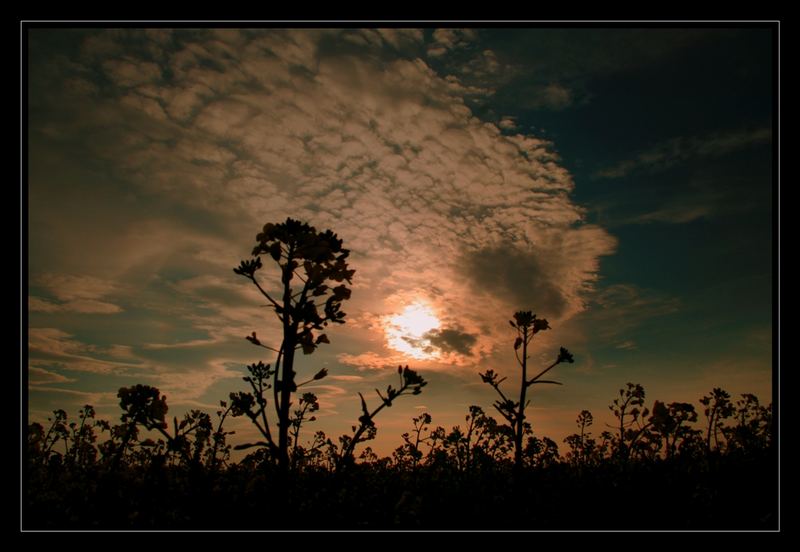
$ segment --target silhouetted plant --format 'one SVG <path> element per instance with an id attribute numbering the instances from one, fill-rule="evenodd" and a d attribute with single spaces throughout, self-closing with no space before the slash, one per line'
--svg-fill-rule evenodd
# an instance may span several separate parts
<path id="1" fill-rule="evenodd" d="M 271 459 L 277 458 L 279 454 L 278 447 L 272 437 L 266 411 L 267 401 L 265 393 L 274 387 L 270 380 L 277 372 L 260 361 L 247 366 L 250 375 L 241 378 L 251 386 L 251 392 L 232 392 L 229 396 L 231 404 L 231 417 L 247 416 L 266 440 L 253 443 L 240 444 L 234 447 L 235 450 L 242 450 L 258 446 L 268 447 Z"/>
<path id="2" fill-rule="evenodd" d="M 183 419 L 179 423 L 177 417 L 173 417 L 173 435 L 167 431 L 168 425 L 165 419 L 168 409 L 166 399 L 157 388 L 141 384 L 126 388 L 119 389 L 120 406 L 123 411 L 121 418 L 126 430 L 115 459 L 116 464 L 137 434 L 137 426 L 156 431 L 166 439 L 166 451 L 177 456 L 188 465 L 196 465 L 201 462 L 202 454 L 211 435 L 212 425 L 208 414 L 198 410 L 192 410 L 186 413 Z"/>
<path id="3" fill-rule="evenodd" d="M 72 443 L 67 452 L 67 457 L 70 462 L 80 465 L 85 465 L 93 461 L 96 454 L 96 451 L 92 445 L 95 438 L 91 427 L 91 420 L 88 424 L 87 421 L 93 419 L 95 414 L 93 407 L 86 405 L 79 412 L 79 423 L 71 422 L 69 425 Z"/>
<path id="4" fill-rule="evenodd" d="M 316 431 L 308 446 L 297 445 L 293 448 L 292 463 L 297 469 L 304 468 L 306 469 L 313 468 L 323 469 L 331 472 L 335 467 L 335 461 L 327 457 L 324 453 L 327 448 L 329 440 L 323 431 Z"/>
<path id="5" fill-rule="evenodd" d="M 34 422 L 28 426 L 28 460 L 25 471 L 27 526 L 39 528 L 141 528 L 145 529 L 218 528 L 446 528 L 505 527 L 510 511 L 519 528 L 583 528 L 584 518 L 564 526 L 576 504 L 600 505 L 587 528 L 769 528 L 774 526 L 774 458 L 770 453 L 771 408 L 762 406 L 754 395 L 742 395 L 731 421 L 720 430 L 726 434 L 713 458 L 706 458 L 707 434 L 691 427 L 696 415 L 692 404 L 656 402 L 648 419 L 643 412 L 632 413 L 645 391 L 631 383 L 617 401 L 625 422 L 623 442 L 629 452 L 628 461 L 608 469 L 617 456 L 619 436 L 604 430 L 595 449 L 591 444 L 591 415 L 584 410 L 576 421 L 580 432 L 565 439 L 572 449 L 563 463 L 553 440 L 532 435 L 530 424 L 524 422 L 523 466 L 538 469 L 528 482 L 536 482 L 534 494 L 525 480 L 512 479 L 513 436 L 510 430 L 473 405 L 460 427 L 430 429 L 431 418 L 426 413 L 414 419 L 414 431 L 404 435 L 404 446 L 396 451 L 395 462 L 379 457 L 368 445 L 359 452 L 351 449 L 374 434 L 374 425 L 364 420 L 365 435 L 342 437 L 343 448 L 328 448 L 329 439 L 319 430 L 307 446 L 299 445 L 300 435 L 293 430 L 292 464 L 296 467 L 289 479 L 274 469 L 269 447 L 260 447 L 239 462 L 226 465 L 224 420 L 243 404 L 221 402 L 215 430 L 205 414 L 196 410 L 168 421 L 166 400 L 155 387 L 137 386 L 121 390 L 122 423 L 114 426 L 94 418 L 94 409 L 86 405 L 73 423 L 62 409 L 55 411 L 47 426 Z M 285 513 L 273 511 L 268 515 L 254 506 L 286 488 Z M 646 509 L 630 508 L 630 498 L 646 488 L 657 497 Z M 293 418 L 307 419 L 314 402 L 310 396 L 299 402 Z M 86 428 L 96 435 L 108 432 L 110 439 L 99 445 Z M 338 474 L 330 473 L 351 463 L 354 468 Z M 345 463 L 341 452 L 350 448 L 352 454 Z M 119 463 L 111 464 L 121 450 L 125 451 Z M 380 392 L 382 400 L 398 394 Z M 658 461 L 660 455 L 675 461 Z"/>
<path id="6" fill-rule="evenodd" d="M 564 442 L 568 444 L 571 450 L 566 457 L 569 462 L 580 469 L 587 465 L 596 463 L 597 459 L 597 444 L 587 429 L 593 424 L 593 417 L 590 411 L 584 410 L 580 412 L 576 421 L 580 431 L 565 438 Z"/>
<path id="7" fill-rule="evenodd" d="M 697 421 L 697 414 L 693 405 L 686 403 L 674 402 L 667 405 L 659 401 L 655 401 L 650 420 L 654 431 L 663 439 L 666 458 L 670 459 L 675 455 L 677 448 L 701 433 L 686 424 Z"/>
<path id="8" fill-rule="evenodd" d="M 619 397 L 613 401 L 609 408 L 618 420 L 617 435 L 613 444 L 615 456 L 621 461 L 625 462 L 629 458 L 631 447 L 636 444 L 650 426 L 641 422 L 649 415 L 649 409 L 643 407 L 645 395 L 645 389 L 639 384 L 635 384 L 628 382 L 625 388 L 619 390 Z M 638 423 L 638 427 L 633 426 Z"/>
<path id="9" fill-rule="evenodd" d="M 45 450 L 46 446 L 45 441 L 45 434 L 44 427 L 39 422 L 35 422 L 28 425 L 27 445 L 28 459 L 30 463 L 46 463 Z"/>
<path id="10" fill-rule="evenodd" d="M 69 433 L 66 422 L 67 418 L 67 414 L 63 409 L 53 410 L 54 417 L 47 420 L 52 423 L 46 433 L 40 437 L 36 431 L 33 436 L 35 445 L 41 449 L 41 457 L 44 461 L 48 461 L 53 454 L 57 454 L 54 448 L 58 442 L 63 441 L 64 443 L 65 453 L 68 448 L 68 443 Z M 32 434 L 29 433 L 29 439 Z M 36 443 L 38 440 L 40 444 Z"/>
<path id="11" fill-rule="evenodd" d="M 219 420 L 216 429 L 211 437 L 213 445 L 208 453 L 207 460 L 207 464 L 213 472 L 219 465 L 224 465 L 230 457 L 231 445 L 227 444 L 227 436 L 236 433 L 233 431 L 226 431 L 223 429 L 224 423 L 228 415 L 230 415 L 233 409 L 233 404 L 228 405 L 227 401 L 220 401 L 220 409 L 216 411 Z"/>
<path id="12" fill-rule="evenodd" d="M 541 438 L 530 436 L 527 440 L 523 453 L 523 457 L 525 465 L 535 468 L 546 468 L 558 462 L 560 457 L 557 443 L 546 436 Z"/>
<path id="13" fill-rule="evenodd" d="M 717 451 L 720 448 L 719 437 L 724 426 L 724 421 L 732 416 L 735 411 L 734 407 L 730 400 L 730 394 L 720 388 L 714 388 L 710 394 L 702 397 L 700 401 L 703 406 L 705 406 L 704 413 L 708 421 L 706 436 L 706 448 L 707 452 L 711 452 L 712 448 L 712 438 Z"/>
<path id="14" fill-rule="evenodd" d="M 754 394 L 741 394 L 741 399 L 737 400 L 734 416 L 737 425 L 724 429 L 728 441 L 728 445 L 732 450 L 749 451 L 766 448 L 771 445 L 772 433 L 772 404 L 765 407 L 760 405 L 759 400 Z"/>
<path id="15" fill-rule="evenodd" d="M 400 387 L 396 389 L 391 385 L 387 387 L 385 397 L 379 390 L 374 389 L 381 400 L 381 404 L 373 410 L 369 410 L 363 395 L 359 393 L 361 401 L 362 415 L 358 418 L 359 426 L 352 426 L 353 436 L 343 436 L 339 439 L 341 450 L 338 454 L 337 467 L 343 467 L 353 462 L 353 451 L 358 444 L 374 438 L 377 430 L 374 423 L 375 416 L 385 407 L 391 407 L 394 400 L 403 395 L 418 395 L 427 382 L 413 370 L 408 367 L 398 366 L 398 373 L 400 377 Z M 330 444 L 335 452 L 337 447 L 331 443 Z"/>
<path id="16" fill-rule="evenodd" d="M 448 462 L 445 449 L 444 447 L 447 436 L 447 432 L 444 427 L 438 426 L 430 431 L 428 444 L 429 448 L 425 458 L 425 462 L 430 465 L 445 464 Z"/>
<path id="17" fill-rule="evenodd" d="M 316 417 L 310 414 L 319 410 L 319 404 L 317 396 L 315 394 L 307 392 L 302 395 L 299 401 L 298 407 L 294 412 L 294 416 L 291 420 L 292 426 L 292 434 L 293 446 L 292 453 L 293 461 L 298 455 L 300 430 L 304 422 L 312 422 L 316 420 Z"/>
<path id="18" fill-rule="evenodd" d="M 109 435 L 108 439 L 101 443 L 98 447 L 101 458 L 104 463 L 110 463 L 112 467 L 118 465 L 126 453 L 128 448 L 138 437 L 138 429 L 135 424 L 131 424 L 125 423 L 112 425 L 107 422 L 107 431 Z"/>
<path id="19" fill-rule="evenodd" d="M 603 458 L 605 458 L 613 455 L 613 451 L 615 450 L 615 443 L 616 439 L 613 433 L 607 430 L 603 430 L 600 435 L 601 440 L 600 445 L 600 449 Z"/>
<path id="20" fill-rule="evenodd" d="M 166 402 L 166 397 L 161 397 L 159 389 L 149 386 L 138 384 L 129 388 L 120 388 L 117 395 L 120 400 L 120 406 L 123 412 L 121 416 L 122 426 L 112 433 L 112 438 L 119 437 L 121 442 L 116 444 L 113 465 L 118 465 L 130 445 L 138 436 L 138 426 L 143 426 L 148 430 L 159 429 L 163 432 L 167 426 L 165 419 L 168 408 Z"/>
<path id="21" fill-rule="evenodd" d="M 629 443 L 629 452 L 630 458 L 634 458 L 641 460 L 654 461 L 659 457 L 664 446 L 664 441 L 662 435 L 654 429 L 652 419 L 646 419 L 639 415 L 634 421 L 634 426 L 626 430 L 626 438 Z"/>
<path id="22" fill-rule="evenodd" d="M 428 427 L 432 421 L 431 415 L 426 412 L 412 419 L 413 429 L 411 432 L 403 433 L 401 437 L 405 443 L 393 452 L 393 457 L 396 465 L 400 467 L 411 469 L 415 469 L 424 456 L 420 446 L 434 440 Z M 427 435 L 423 434 L 427 431 Z"/>
<path id="23" fill-rule="evenodd" d="M 379 457 L 370 446 L 366 446 L 362 452 L 360 453 L 358 458 L 361 464 L 371 465 L 381 463 L 381 459 Z"/>
<path id="24" fill-rule="evenodd" d="M 123 412 L 121 416 L 122 422 L 142 426 L 149 430 L 158 429 L 165 429 L 167 425 L 165 418 L 168 408 L 165 396 L 161 396 L 160 392 L 157 388 L 145 385 L 138 384 L 128 388 L 120 388 L 117 395 L 120 400 L 120 406 Z"/>
<path id="25" fill-rule="evenodd" d="M 465 427 L 456 426 L 442 438 L 442 446 L 448 462 L 456 467 L 460 473 L 471 472 L 476 464 L 486 464 L 500 462 L 510 450 L 513 436 L 506 426 L 501 426 L 492 418 L 486 415 L 482 408 L 473 404 L 469 408 L 469 412 L 465 417 Z"/>
<path id="26" fill-rule="evenodd" d="M 541 379 L 550 369 L 563 362 L 573 363 L 573 357 L 566 348 L 561 347 L 557 359 L 550 365 L 529 380 L 527 376 L 528 358 L 528 348 L 536 333 L 549 329 L 549 325 L 546 319 L 539 319 L 530 311 L 519 311 L 514 314 L 514 320 L 509 321 L 510 325 L 518 332 L 514 344 L 514 349 L 517 361 L 522 368 L 519 401 L 510 400 L 500 389 L 500 384 L 507 378 L 501 378 L 492 370 L 479 374 L 483 381 L 495 389 L 502 399 L 495 402 L 494 406 L 507 421 L 514 437 L 515 455 L 515 466 L 517 470 L 521 469 L 523 461 L 523 440 L 525 425 L 525 410 L 530 403 L 526 399 L 527 388 L 535 384 L 561 384 L 555 381 Z M 518 354 L 522 347 L 522 357 Z"/>
<path id="27" fill-rule="evenodd" d="M 327 335 L 313 333 L 332 323 L 344 323 L 345 313 L 340 310 L 342 302 L 350 298 L 351 291 L 343 282 L 350 282 L 355 270 L 349 269 L 346 261 L 350 251 L 342 247 L 342 241 L 332 231 L 319 232 L 310 225 L 288 218 L 284 223 L 266 224 L 256 238 L 258 243 L 253 250 L 251 260 L 243 260 L 234 272 L 247 278 L 254 284 L 267 301 L 267 306 L 273 309 L 282 325 L 282 341 L 278 349 L 261 343 L 254 331 L 247 339 L 255 345 L 277 352 L 276 368 L 270 372 L 273 377 L 273 400 L 277 417 L 278 437 L 276 441 L 271 434 L 263 403 L 259 404 L 262 425 L 259 429 L 282 469 L 288 468 L 292 395 L 297 389 L 294 367 L 295 353 L 298 349 L 309 355 L 322 343 L 329 343 Z M 276 300 L 259 281 L 256 274 L 262 267 L 261 254 L 267 254 L 279 265 L 282 289 Z M 321 379 L 326 373 L 320 370 L 313 379 Z M 259 401 L 265 400 L 262 389 L 260 395 L 256 392 Z M 296 278 L 302 283 L 297 286 L 292 285 Z M 340 284 L 330 288 L 332 281 Z"/>
<path id="28" fill-rule="evenodd" d="M 182 421 L 177 423 L 177 418 L 173 418 L 175 435 L 173 435 L 170 444 L 173 449 L 183 449 L 178 452 L 182 458 L 188 459 L 192 466 L 196 467 L 202 463 L 204 454 L 208 449 L 213 427 L 210 415 L 199 410 L 193 409 L 186 413 Z"/>
<path id="29" fill-rule="evenodd" d="M 496 419 L 486 414 L 480 407 L 474 406 L 469 408 L 475 420 L 475 441 L 474 450 L 472 455 L 473 459 L 488 464 L 499 464 L 506 460 L 509 454 L 514 448 L 513 441 L 514 437 L 509 426 L 498 423 Z"/>
<path id="30" fill-rule="evenodd" d="M 97 450 L 95 446 L 97 439 L 96 428 L 104 429 L 108 424 L 95 422 L 95 409 L 90 405 L 85 405 L 79 412 L 79 423 L 71 422 L 69 426 L 71 434 L 71 444 L 67 452 L 67 460 L 75 465 L 85 467 L 95 463 L 97 456 Z"/>

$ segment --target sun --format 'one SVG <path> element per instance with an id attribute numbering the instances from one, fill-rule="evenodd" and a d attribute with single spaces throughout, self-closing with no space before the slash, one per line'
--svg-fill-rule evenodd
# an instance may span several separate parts
<path id="1" fill-rule="evenodd" d="M 438 353 L 431 345 L 429 340 L 426 336 L 430 331 L 438 329 L 441 323 L 430 307 L 422 303 L 417 302 L 406 306 L 402 312 L 388 317 L 385 323 L 385 331 L 389 346 L 398 351 L 413 358 L 420 360 L 433 359 L 438 357 Z"/>

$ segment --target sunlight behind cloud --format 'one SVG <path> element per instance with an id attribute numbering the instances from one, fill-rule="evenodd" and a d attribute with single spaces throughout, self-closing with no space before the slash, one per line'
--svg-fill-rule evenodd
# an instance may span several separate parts
<path id="1" fill-rule="evenodd" d="M 414 303 L 405 307 L 403 311 L 386 318 L 385 326 L 385 333 L 389 346 L 397 351 L 419 360 L 432 359 L 439 357 L 437 352 L 432 346 L 426 335 L 430 332 L 439 328 L 441 323 L 430 307 L 422 303 Z"/>

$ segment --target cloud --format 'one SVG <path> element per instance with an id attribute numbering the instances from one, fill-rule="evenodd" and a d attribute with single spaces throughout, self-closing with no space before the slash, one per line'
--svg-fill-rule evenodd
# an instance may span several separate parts
<path id="1" fill-rule="evenodd" d="M 502 74 L 509 69 L 499 61 L 495 52 L 491 50 L 484 50 L 470 59 L 464 64 L 458 68 L 458 75 L 463 80 L 475 83 L 479 83 L 488 88 L 498 80 L 503 80 L 509 76 Z"/>
<path id="2" fill-rule="evenodd" d="M 116 82 L 119 86 L 126 87 L 135 87 L 155 82 L 161 78 L 161 68 L 155 63 L 138 60 L 131 60 L 123 58 L 109 60 L 103 63 L 103 68 L 108 77 Z"/>
<path id="3" fill-rule="evenodd" d="M 433 42 L 428 45 L 427 52 L 428 56 L 436 58 L 442 56 L 455 49 L 465 48 L 476 41 L 478 37 L 477 31 L 470 29 L 461 29 L 441 28 L 435 30 L 432 36 Z"/>
<path id="4" fill-rule="evenodd" d="M 712 213 L 712 208 L 711 204 L 701 205 L 671 204 L 659 209 L 636 216 L 628 220 L 627 223 L 640 223 L 659 222 L 677 224 L 687 223 L 699 219 L 707 217 Z"/>
<path id="5" fill-rule="evenodd" d="M 421 45 L 424 41 L 424 35 L 421 29 L 417 29 L 386 28 L 388 29 L 376 29 L 384 41 L 396 49 L 399 50 L 409 46 L 416 46 Z"/>
<path id="6" fill-rule="evenodd" d="M 621 178 L 635 172 L 643 172 L 652 173 L 666 170 L 678 164 L 689 160 L 710 157 L 721 157 L 748 148 L 771 143 L 772 133 L 771 128 L 761 128 L 753 130 L 745 129 L 711 134 L 701 137 L 679 137 L 666 141 L 640 153 L 634 158 L 621 161 L 615 165 L 599 170 L 594 173 L 595 178 Z"/>
<path id="7" fill-rule="evenodd" d="M 512 243 L 480 250 L 468 254 L 464 260 L 463 272 L 473 283 L 477 293 L 491 293 L 499 295 L 511 302 L 525 308 L 530 305 L 539 312 L 546 313 L 550 316 L 560 316 L 566 308 L 568 300 L 561 290 L 542 253 L 524 252 L 515 249 Z"/>
<path id="8" fill-rule="evenodd" d="M 317 396 L 320 407 L 318 417 L 328 416 L 338 414 L 336 408 L 338 400 L 349 393 L 343 387 L 334 385 L 311 385 L 303 387 L 303 392 L 312 392 Z"/>
<path id="9" fill-rule="evenodd" d="M 29 366 L 29 385 L 44 385 L 56 383 L 71 383 L 77 381 L 76 379 L 70 378 L 56 372 L 33 366 Z"/>
<path id="10" fill-rule="evenodd" d="M 90 314 L 115 314 L 123 311 L 122 307 L 109 302 L 99 300 L 118 291 L 117 287 L 114 283 L 94 277 L 59 274 L 42 274 L 36 281 L 58 300 L 57 301 L 35 296 L 29 297 L 29 310 L 33 312 L 44 312 L 48 313 L 63 312 L 70 312 Z"/>
<path id="11" fill-rule="evenodd" d="M 651 290 L 645 289 L 629 284 L 617 284 L 598 289 L 591 301 L 591 307 L 575 317 L 574 321 L 577 325 L 587 328 L 593 338 L 612 346 L 624 349 L 636 344 L 628 337 L 630 332 L 641 327 L 646 322 L 652 319 L 678 313 L 682 306 L 679 299 Z"/>
<path id="12" fill-rule="evenodd" d="M 69 312 L 89 314 L 113 314 L 121 312 L 123 309 L 117 305 L 111 303 L 93 300 L 81 300 L 68 302 L 59 304 L 36 296 L 29 297 L 29 310 L 33 312 L 44 312 L 48 313 L 63 312 Z"/>
<path id="13" fill-rule="evenodd" d="M 78 399 L 80 405 L 89 404 L 95 406 L 103 405 L 105 406 L 118 404 L 118 400 L 116 392 L 89 392 L 72 389 L 66 389 L 54 387 L 50 387 L 45 385 L 32 385 L 29 390 L 34 393 L 55 393 L 72 396 Z"/>
<path id="14" fill-rule="evenodd" d="M 541 92 L 541 97 L 534 101 L 538 102 L 541 106 L 555 110 L 560 110 L 570 106 L 573 102 L 573 92 L 563 85 L 556 83 L 551 83 L 544 87 Z"/>
<path id="15" fill-rule="evenodd" d="M 220 343 L 221 340 L 217 338 L 211 338 L 209 339 L 198 339 L 189 341 L 166 344 L 162 343 L 148 343 L 143 345 L 145 349 L 159 350 L 164 349 L 178 349 L 185 348 L 202 347 L 214 345 Z"/>
<path id="16" fill-rule="evenodd" d="M 652 224 L 684 224 L 703 219 L 713 219 L 752 216 L 764 202 L 754 202 L 753 178 L 751 174 L 730 171 L 728 165 L 703 167 L 691 170 L 689 178 L 683 177 L 672 180 L 662 179 L 647 188 L 630 188 L 610 191 L 606 204 L 596 204 L 598 210 L 603 212 L 602 220 L 608 226 Z M 757 194 L 769 193 L 769 186 L 758 188 Z"/>
<path id="17" fill-rule="evenodd" d="M 60 305 L 39 297 L 31 296 L 28 300 L 29 311 L 34 312 L 41 312 L 50 313 L 59 312 L 62 307 Z"/>
<path id="18" fill-rule="evenodd" d="M 504 116 L 497 124 L 498 127 L 504 130 L 513 130 L 517 128 L 516 117 Z"/>
<path id="19" fill-rule="evenodd" d="M 343 364 L 355 367 L 360 370 L 383 370 L 393 368 L 400 365 L 406 358 L 397 354 L 391 357 L 385 357 L 373 352 L 366 352 L 356 355 L 345 353 L 337 354 L 337 360 Z"/>
<path id="20" fill-rule="evenodd" d="M 28 351 L 31 363 L 41 367 L 45 361 L 55 364 L 61 369 L 106 374 L 113 373 L 123 373 L 131 369 L 144 367 L 140 362 L 133 361 L 128 348 L 119 346 L 103 347 L 85 343 L 75 339 L 73 335 L 56 328 L 29 328 Z"/>
<path id="21" fill-rule="evenodd" d="M 460 258 L 460 270 L 464 277 L 471 285 L 471 292 L 479 297 L 491 294 L 503 298 L 509 306 L 515 306 L 510 312 L 521 309 L 531 309 L 551 319 L 566 319 L 584 310 L 585 306 L 582 294 L 590 290 L 596 276 L 598 255 L 612 253 L 616 242 L 600 228 L 589 225 L 555 232 L 543 229 L 537 237 L 535 228 L 531 230 L 525 247 L 520 239 L 513 241 L 503 241 L 484 248 L 468 251 Z M 520 228 L 515 223 L 512 227 Z"/>
<path id="22" fill-rule="evenodd" d="M 566 84 L 555 82 L 540 83 L 522 86 L 517 94 L 519 95 L 518 102 L 520 106 L 527 109 L 538 110 L 542 109 L 546 110 L 559 111 L 567 108 L 578 102 L 578 92 Z M 581 101 L 587 98 L 581 97 Z"/>
<path id="23" fill-rule="evenodd" d="M 55 354 L 75 354 L 89 352 L 95 349 L 95 347 L 73 340 L 71 335 L 56 328 L 29 328 L 29 347 L 33 349 Z"/>
<path id="24" fill-rule="evenodd" d="M 330 375 L 326 378 L 335 381 L 341 381 L 350 382 L 361 381 L 364 379 L 363 376 L 355 375 Z"/>
<path id="25" fill-rule="evenodd" d="M 50 273 L 42 275 L 38 280 L 42 284 L 57 298 L 62 301 L 69 301 L 77 299 L 95 299 L 112 293 L 116 288 L 113 283 L 96 278 L 85 276 L 76 276 Z"/>
<path id="26" fill-rule="evenodd" d="M 541 29 L 481 29 L 481 38 L 490 44 L 497 44 L 498 58 L 501 68 L 485 86 L 491 88 L 494 93 L 484 107 L 501 113 L 521 110 L 563 110 L 573 106 L 583 106 L 593 99 L 592 84 L 596 79 L 607 80 L 646 67 L 652 68 L 673 61 L 674 56 L 691 55 L 690 49 L 698 47 L 700 43 L 719 43 L 736 35 L 737 30 L 679 29 L 570 29 L 542 28 Z M 464 77 L 457 68 L 447 68 L 452 73 Z M 442 56 L 434 61 L 447 60 L 450 56 Z"/>
<path id="27" fill-rule="evenodd" d="M 472 354 L 471 348 L 476 342 L 476 336 L 453 328 L 447 328 L 439 330 L 432 330 L 423 336 L 430 342 L 431 346 L 444 352 L 451 352 L 469 356 Z"/>
<path id="28" fill-rule="evenodd" d="M 194 404 L 198 398 L 203 396 L 214 384 L 221 380 L 236 378 L 240 378 L 244 372 L 241 368 L 242 364 L 238 359 L 218 358 L 212 358 L 203 362 L 203 370 L 191 370 L 191 377 L 187 377 L 187 371 L 183 369 L 166 368 L 151 375 L 153 382 L 157 384 L 164 394 L 169 396 L 169 405 Z"/>
<path id="29" fill-rule="evenodd" d="M 420 46 L 417 32 L 340 33 L 332 30 L 246 31 L 148 33 L 126 29 L 122 32 L 87 32 L 75 58 L 53 60 L 59 69 L 37 79 L 83 79 L 88 86 L 37 88 L 33 102 L 59 112 L 58 117 L 36 117 L 31 124 L 33 150 L 51 156 L 30 183 L 33 197 L 49 197 L 51 201 L 31 201 L 32 216 L 43 223 L 31 226 L 32 257 L 43 256 L 48 221 L 58 222 L 62 247 L 51 273 L 79 274 L 65 266 L 89 266 L 85 276 L 59 277 L 58 283 L 33 269 L 53 298 L 31 298 L 43 326 L 69 301 L 112 303 L 125 292 L 125 307 L 108 328 L 125 328 L 126 344 L 137 344 L 136 358 L 160 377 L 188 401 L 232 373 L 245 334 L 278 335 L 258 295 L 230 272 L 240 259 L 247 257 L 262 224 L 291 216 L 337 232 L 352 252 L 350 262 L 357 271 L 347 313 L 356 323 L 337 328 L 332 341 L 346 343 L 348 352 L 331 345 L 331 358 L 358 368 L 395 368 L 409 360 L 388 348 L 378 320 L 417 300 L 428 301 L 443 323 L 433 340 L 441 352 L 439 370 L 465 368 L 494 353 L 505 319 L 518 308 L 537 308 L 545 316 L 567 318 L 580 312 L 597 276 L 599 257 L 613 252 L 616 240 L 600 227 L 583 223 L 584 210 L 569 197 L 575 185 L 547 139 L 515 133 L 508 123 L 484 122 L 472 112 L 467 98 L 477 90 L 455 76 L 443 76 L 423 59 L 387 53 L 381 44 Z M 477 33 L 448 29 L 433 34 L 438 48 L 468 50 Z M 196 386 L 181 386 L 189 367 L 173 353 L 190 354 L 218 347 L 223 351 L 195 364 Z M 52 349 L 78 347 L 72 329 L 47 341 Z M 96 372 L 104 365 L 103 349 L 65 353 L 91 358 Z M 85 188 L 64 186 L 63 174 L 72 171 Z M 494 55 L 479 51 L 489 67 Z M 92 173 L 81 164 L 91 158 Z M 42 342 L 31 346 L 44 355 Z M 137 77 L 129 68 L 144 67 Z M 104 82 L 91 82 L 100 73 Z"/>
<path id="30" fill-rule="evenodd" d="M 632 340 L 626 340 L 619 343 L 614 347 L 617 349 L 628 350 L 632 350 L 637 348 L 636 343 Z"/>
<path id="31" fill-rule="evenodd" d="M 483 32 L 502 34 L 503 41 L 510 46 L 505 49 L 510 62 L 522 66 L 521 78 L 525 80 L 537 79 L 543 82 L 554 81 L 574 82 L 599 77 L 607 77 L 656 64 L 694 46 L 704 40 L 719 40 L 736 32 L 718 29 L 572 29 L 541 28 L 537 29 L 501 29 Z"/>

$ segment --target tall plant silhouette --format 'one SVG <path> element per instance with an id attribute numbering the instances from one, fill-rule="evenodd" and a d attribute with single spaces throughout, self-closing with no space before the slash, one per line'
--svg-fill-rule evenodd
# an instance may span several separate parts
<path id="1" fill-rule="evenodd" d="M 209 414 L 198 410 L 192 410 L 186 413 L 181 421 L 173 416 L 173 434 L 167 431 L 169 427 L 166 418 L 168 407 L 166 397 L 160 394 L 159 388 L 138 384 L 133 386 L 120 388 L 117 395 L 120 399 L 120 406 L 123 412 L 121 418 L 125 428 L 122 444 L 118 447 L 112 465 L 117 466 L 124 452 L 138 436 L 138 426 L 142 426 L 149 431 L 156 430 L 166 439 L 167 452 L 178 456 L 188 465 L 199 466 L 203 451 L 211 434 L 212 426 Z M 188 440 L 190 436 L 194 437 L 193 443 Z"/>
<path id="2" fill-rule="evenodd" d="M 427 382 L 415 371 L 406 366 L 398 366 L 398 374 L 400 378 L 400 388 L 395 388 L 389 385 L 384 396 L 379 390 L 375 390 L 382 403 L 370 412 L 363 395 L 359 393 L 361 401 L 362 415 L 358 418 L 359 426 L 352 426 L 353 436 L 344 435 L 340 437 L 341 453 L 333 453 L 337 455 L 336 464 L 338 470 L 352 464 L 355 447 L 360 443 L 373 439 L 378 431 L 373 420 L 383 408 L 392 406 L 394 400 L 403 395 L 419 395 Z M 335 446 L 330 440 L 329 447 L 335 451 Z"/>
<path id="3" fill-rule="evenodd" d="M 514 440 L 514 464 L 517 471 L 521 470 L 523 463 L 523 439 L 526 429 L 530 425 L 525 423 L 525 410 L 530 402 L 526 398 L 528 387 L 537 384 L 561 384 L 555 381 L 541 379 L 545 374 L 557 365 L 563 362 L 574 362 L 573 355 L 562 346 L 555 361 L 529 380 L 527 374 L 529 357 L 528 352 L 531 342 L 536 334 L 550 328 L 548 320 L 538 318 L 530 311 L 519 311 L 514 314 L 514 320 L 509 321 L 510 325 L 516 330 L 517 334 L 514 344 L 514 348 L 516 359 L 521 369 L 521 377 L 519 401 L 515 401 L 507 397 L 500 388 L 500 384 L 507 378 L 499 378 L 498 374 L 491 370 L 479 374 L 484 382 L 493 387 L 502 399 L 495 401 L 494 406 L 507 421 L 512 431 Z M 523 354 L 520 357 L 520 348 Z"/>
<path id="4" fill-rule="evenodd" d="M 342 240 L 330 230 L 320 232 L 308 224 L 288 218 L 285 222 L 276 224 L 268 223 L 256 237 L 257 244 L 252 251 L 253 259 L 243 260 L 234 272 L 250 280 L 264 297 L 282 324 L 282 339 L 278 349 L 262 343 L 254 332 L 246 338 L 253 344 L 277 352 L 277 357 L 274 368 L 260 362 L 249 367 L 251 375 L 245 378 L 251 386 L 252 393 L 231 394 L 235 415 L 245 414 L 252 420 L 266 440 L 266 444 L 282 469 L 289 468 L 290 429 L 295 427 L 295 433 L 299 432 L 298 423 L 291 419 L 292 396 L 300 385 L 324 378 L 327 373 L 324 368 L 303 384 L 295 383 L 295 352 L 300 349 L 305 354 L 312 354 L 321 343 L 330 343 L 325 333 L 315 334 L 330 323 L 342 324 L 346 315 L 341 309 L 342 302 L 350 298 L 351 291 L 344 282 L 351 284 L 354 271 L 348 268 L 347 261 L 350 251 L 342 247 Z M 273 295 L 256 275 L 263 267 L 261 255 L 266 255 L 278 265 L 280 273 L 280 293 Z M 278 431 L 277 440 L 272 437 L 266 411 L 267 401 L 265 393 L 272 388 Z"/>
<path id="5" fill-rule="evenodd" d="M 708 421 L 706 436 L 706 449 L 709 454 L 712 450 L 712 437 L 716 450 L 720 449 L 719 436 L 724 427 L 724 420 L 731 417 L 735 413 L 735 408 L 730 399 L 730 394 L 726 391 L 720 388 L 713 388 L 711 393 L 702 397 L 699 402 L 705 407 L 704 413 Z"/>
<path id="6" fill-rule="evenodd" d="M 588 428 L 593 425 L 593 416 L 589 410 L 582 410 L 575 421 L 581 433 L 572 434 L 565 438 L 564 442 L 570 446 L 571 450 L 567 457 L 571 464 L 577 467 L 579 471 L 588 464 L 594 461 L 597 451 L 597 445 L 596 440 L 592 438 Z"/>
<path id="7" fill-rule="evenodd" d="M 625 462 L 629 459 L 631 451 L 636 447 L 640 439 L 645 435 L 653 423 L 644 421 L 650 412 L 648 408 L 644 407 L 645 391 L 643 385 L 627 382 L 626 387 L 619 390 L 619 397 L 613 400 L 608 408 L 618 420 L 617 435 L 614 441 L 614 453 L 619 462 Z"/>
<path id="8" fill-rule="evenodd" d="M 667 405 L 660 401 L 655 401 L 650 420 L 654 432 L 663 439 L 666 459 L 674 457 L 680 446 L 682 449 L 687 443 L 691 443 L 701 432 L 692 428 L 689 424 L 697 421 L 698 416 L 693 405 L 688 403 L 674 402 Z"/>

